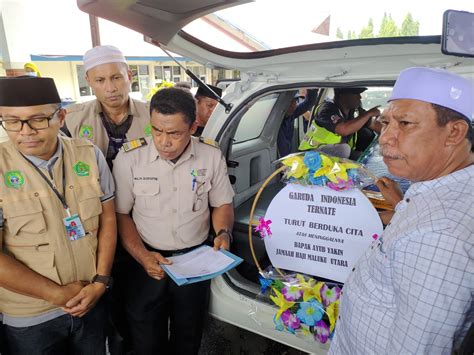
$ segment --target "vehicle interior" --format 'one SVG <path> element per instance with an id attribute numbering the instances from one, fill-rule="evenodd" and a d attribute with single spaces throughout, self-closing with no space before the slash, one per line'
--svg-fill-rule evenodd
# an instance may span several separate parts
<path id="1" fill-rule="evenodd" d="M 317 88 L 318 92 L 315 106 L 333 98 L 333 88 L 316 86 L 299 86 L 262 93 L 245 104 L 243 108 L 233 116 L 222 135 L 229 138 L 230 143 L 225 150 L 231 177 L 236 195 L 234 199 L 235 214 L 234 237 L 232 252 L 243 258 L 244 262 L 226 276 L 227 283 L 237 291 L 253 297 L 259 295 L 260 289 L 258 278 L 259 271 L 252 257 L 248 234 L 250 219 L 249 212 L 254 201 L 255 196 L 262 184 L 278 167 L 277 135 L 287 109 L 295 95 L 300 89 Z M 362 107 L 369 108 L 380 105 L 381 111 L 386 106 L 393 82 L 379 82 L 375 83 L 359 83 L 355 85 L 368 87 L 367 91 L 362 94 Z M 285 185 L 278 178 L 274 178 L 262 192 L 255 210 L 254 221 L 264 216 L 267 209 L 272 199 Z M 271 265 L 265 249 L 264 242 L 255 231 L 252 236 L 252 241 L 256 257 L 262 269 Z M 299 144 L 304 136 L 304 123 L 305 117 L 302 115 L 294 121 L 294 133 L 292 147 L 292 152 L 297 152 Z M 371 165 L 381 174 L 386 172 L 380 158 Z M 364 158 L 367 162 L 372 154 L 365 154 Z"/>

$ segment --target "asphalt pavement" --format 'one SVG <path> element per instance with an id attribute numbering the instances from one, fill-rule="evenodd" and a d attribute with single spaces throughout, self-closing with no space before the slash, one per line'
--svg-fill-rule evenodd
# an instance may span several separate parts
<path id="1" fill-rule="evenodd" d="M 305 355 L 306 353 L 300 351 L 286 346 L 280 343 L 250 332 L 213 318 L 209 316 L 204 332 L 200 351 L 198 355 L 279 355 Z"/>

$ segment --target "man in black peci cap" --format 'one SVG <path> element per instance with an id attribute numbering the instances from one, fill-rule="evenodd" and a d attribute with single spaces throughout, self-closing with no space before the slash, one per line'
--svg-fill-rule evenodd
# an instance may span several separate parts
<path id="1" fill-rule="evenodd" d="M 196 119 L 198 126 L 196 132 L 192 135 L 198 137 L 202 135 L 203 130 L 216 106 L 217 106 L 218 102 L 213 94 L 209 90 L 205 88 L 200 86 L 195 95 L 196 103 Z M 208 84 L 207 86 L 211 88 L 219 97 L 222 97 L 222 89 Z"/>
<path id="2" fill-rule="evenodd" d="M 104 324 L 106 319 L 105 305 L 99 300 L 111 283 L 110 274 L 116 241 L 116 229 L 114 200 L 114 182 L 104 157 L 98 148 L 85 139 L 72 139 L 57 135 L 66 118 L 54 81 L 50 78 L 17 77 L 13 78 L 0 78 L 0 121 L 10 140 L 0 144 L 0 310 L 3 314 L 8 354 L 105 354 Z"/>
<path id="3" fill-rule="evenodd" d="M 316 148 L 330 154 L 346 158 L 357 159 L 361 153 L 370 143 L 374 137 L 373 131 L 380 132 L 380 126 L 373 118 L 377 117 L 380 113 L 378 106 L 374 107 L 367 111 L 361 107 L 361 93 L 368 89 L 360 87 L 354 87 L 350 88 L 334 88 L 334 101 L 328 101 L 317 107 L 313 115 L 312 123 L 299 147 L 300 150 L 307 150 Z"/>

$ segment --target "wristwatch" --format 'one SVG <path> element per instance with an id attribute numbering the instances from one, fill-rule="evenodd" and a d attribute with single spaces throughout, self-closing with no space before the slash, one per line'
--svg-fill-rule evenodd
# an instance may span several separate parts
<path id="1" fill-rule="evenodd" d="M 233 241 L 233 236 L 231 231 L 227 229 L 221 229 L 221 231 L 220 229 L 216 235 L 216 237 L 217 237 L 225 233 L 226 234 L 229 236 L 229 242 L 232 243 Z"/>
<path id="2" fill-rule="evenodd" d="M 108 276 L 96 274 L 93 278 L 92 277 L 91 283 L 100 283 L 104 284 L 107 290 L 111 288 L 113 284 L 113 280 L 112 276 Z"/>

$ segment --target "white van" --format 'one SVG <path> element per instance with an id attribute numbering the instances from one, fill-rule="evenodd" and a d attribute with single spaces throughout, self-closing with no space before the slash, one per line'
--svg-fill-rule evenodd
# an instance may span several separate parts
<path id="1" fill-rule="evenodd" d="M 210 313 L 216 318 L 304 351 L 320 354 L 326 353 L 329 345 L 305 341 L 292 334 L 276 331 L 273 322 L 276 309 L 269 299 L 259 297 L 258 271 L 252 258 L 249 245 L 249 214 L 253 198 L 265 179 L 275 170 L 274 161 L 278 158 L 277 135 L 285 113 L 297 90 L 307 88 L 318 88 L 318 103 L 331 96 L 333 87 L 361 86 L 369 88 L 362 98 L 364 107 L 384 105 L 394 83 L 401 70 L 415 66 L 443 68 L 464 76 L 474 77 L 474 59 L 446 55 L 441 52 L 441 15 L 437 17 L 438 31 L 431 36 L 380 38 L 334 41 L 271 49 L 250 35 L 242 37 L 261 50 L 230 51 L 217 35 L 211 45 L 199 37 L 198 25 L 188 24 L 197 19 L 215 25 L 220 20 L 225 22 L 223 28 L 234 36 L 243 33 L 243 28 L 234 22 L 223 20 L 225 13 L 216 11 L 247 3 L 239 0 L 195 0 L 191 1 L 137 0 L 116 1 L 112 0 L 77 0 L 78 6 L 86 12 L 118 23 L 144 34 L 149 42 L 154 43 L 165 49 L 213 68 L 240 70 L 240 81 L 234 81 L 227 87 L 223 101 L 233 107 L 218 105 L 204 131 L 203 136 L 217 140 L 226 159 L 236 195 L 234 201 L 235 212 L 234 241 L 230 250 L 245 260 L 240 266 L 223 276 L 213 280 Z M 307 19 L 310 12 L 320 25 L 320 32 L 324 32 L 325 17 L 317 13 L 324 6 L 317 1 L 308 2 L 294 1 L 290 2 L 295 13 L 288 13 L 285 22 L 276 17 L 272 19 L 273 11 L 282 1 L 266 1 L 266 8 L 257 8 L 239 12 L 242 20 L 258 11 L 260 26 L 273 26 L 276 36 L 280 36 L 282 26 L 288 31 Z M 256 216 L 263 216 L 272 198 L 283 185 L 276 180 L 263 193 L 256 210 Z M 259 263 L 264 267 L 270 264 L 262 240 L 254 234 L 253 241 Z M 303 135 L 303 122 L 301 118 L 295 122 L 293 149 L 295 152 Z M 439 2 L 426 3 L 424 11 L 433 17 Z M 305 38 L 294 35 L 294 44 L 301 43 Z M 339 6 L 341 12 L 348 3 Z M 370 8 L 364 7 L 362 12 L 369 12 Z M 467 10 L 473 11 L 472 3 Z M 331 15 L 335 19 L 337 11 Z M 239 19 L 238 13 L 233 19 Z"/>

